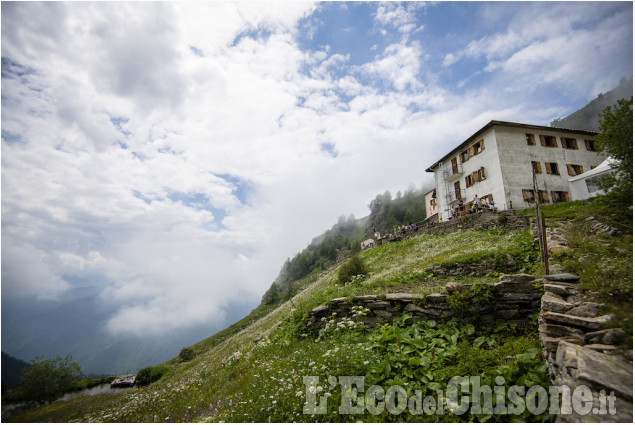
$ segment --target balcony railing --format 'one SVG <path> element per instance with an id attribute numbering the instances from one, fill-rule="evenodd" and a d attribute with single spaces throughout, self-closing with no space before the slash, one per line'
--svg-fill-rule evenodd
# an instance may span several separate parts
<path id="1" fill-rule="evenodd" d="M 455 189 L 448 191 L 446 194 L 446 201 L 448 205 L 456 204 L 460 201 L 466 200 L 465 199 L 465 190 L 463 189 Z"/>
<path id="2" fill-rule="evenodd" d="M 462 164 L 455 164 L 453 165 L 449 165 L 444 166 L 443 173 L 443 177 L 445 181 L 453 180 L 457 178 L 463 174 L 463 169 Z"/>

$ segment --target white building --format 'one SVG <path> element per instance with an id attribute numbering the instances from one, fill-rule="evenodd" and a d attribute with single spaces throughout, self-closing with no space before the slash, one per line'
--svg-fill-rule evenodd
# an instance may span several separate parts
<path id="1" fill-rule="evenodd" d="M 462 214 L 470 208 L 475 197 L 482 200 L 488 198 L 497 210 L 520 209 L 532 206 L 536 195 L 541 203 L 563 202 L 569 200 L 569 178 L 584 173 L 601 164 L 606 157 L 596 151 L 595 132 L 582 131 L 498 121 L 491 121 L 431 166 L 426 171 L 435 173 L 439 221 L 448 221 L 453 209 Z M 533 171 L 535 171 L 538 185 L 538 194 L 533 191 Z"/>
<path id="2" fill-rule="evenodd" d="M 598 166 L 575 177 L 569 178 L 569 182 L 570 196 L 571 200 L 582 200 L 603 194 L 604 192 L 601 187 L 600 184 L 601 177 L 613 171 L 611 165 L 612 159 L 608 158 Z"/>

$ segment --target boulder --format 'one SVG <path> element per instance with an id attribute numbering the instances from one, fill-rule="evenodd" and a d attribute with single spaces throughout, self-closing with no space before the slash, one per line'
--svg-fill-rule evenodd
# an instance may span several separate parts
<path id="1" fill-rule="evenodd" d="M 446 284 L 444 288 L 446 293 L 449 294 L 456 292 L 462 292 L 463 288 L 462 284 L 457 282 L 451 281 Z"/>

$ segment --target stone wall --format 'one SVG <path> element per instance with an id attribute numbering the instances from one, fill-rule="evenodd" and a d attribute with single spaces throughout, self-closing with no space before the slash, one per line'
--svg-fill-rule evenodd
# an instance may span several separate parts
<path id="1" fill-rule="evenodd" d="M 516 216 L 513 211 L 501 212 L 497 213 L 488 211 L 484 211 L 479 213 L 467 215 L 461 218 L 435 224 L 435 225 L 420 231 L 426 234 L 447 234 L 459 231 L 474 230 L 491 230 L 495 229 L 504 230 L 520 230 L 529 228 L 530 217 L 526 216 Z"/>
<path id="2" fill-rule="evenodd" d="M 345 298 L 334 299 L 325 305 L 316 307 L 308 313 L 308 325 L 320 330 L 329 320 L 341 321 L 351 319 L 354 315 L 354 306 L 360 306 L 367 309 L 363 318 L 365 324 L 372 327 L 381 321 L 392 321 L 394 317 L 406 313 L 412 313 L 413 320 L 433 319 L 438 320 L 454 320 L 459 321 L 468 320 L 475 314 L 479 315 L 481 323 L 490 324 L 498 322 L 513 323 L 523 326 L 527 324 L 533 315 L 538 311 L 540 304 L 541 291 L 535 284 L 542 280 L 535 281 L 534 276 L 524 274 L 500 276 L 500 282 L 492 285 L 496 299 L 495 307 L 474 305 L 467 315 L 453 311 L 448 302 L 448 295 L 444 293 L 435 293 L 425 296 L 407 293 L 394 293 L 383 296 L 369 295 L 358 296 L 351 299 Z"/>
<path id="3" fill-rule="evenodd" d="M 539 321 L 540 337 L 553 384 L 567 386 L 572 390 L 581 385 L 589 387 L 593 393 L 594 402 L 590 414 L 582 416 L 575 413 L 560 414 L 557 419 L 563 422 L 632 422 L 633 414 L 633 390 L 632 349 L 624 350 L 621 346 L 627 335 L 621 328 L 610 327 L 614 316 L 600 314 L 603 305 L 585 300 L 577 287 L 579 278 L 571 274 L 546 275 L 544 287 L 545 291 L 541 301 L 541 313 Z M 600 394 L 609 395 L 613 393 L 616 397 L 614 404 L 617 414 L 601 414 L 602 410 L 607 410 L 607 406 L 600 405 Z"/>

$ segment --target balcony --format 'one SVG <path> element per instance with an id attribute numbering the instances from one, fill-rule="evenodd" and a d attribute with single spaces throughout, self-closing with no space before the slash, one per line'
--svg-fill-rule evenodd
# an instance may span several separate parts
<path id="1" fill-rule="evenodd" d="M 455 189 L 447 192 L 445 196 L 447 205 L 453 205 L 465 200 L 465 190 L 463 189 Z"/>
<path id="2" fill-rule="evenodd" d="M 463 173 L 463 169 L 462 164 L 453 164 L 451 165 L 444 165 L 443 172 L 443 177 L 444 181 L 451 181 L 456 179 L 460 177 Z"/>

